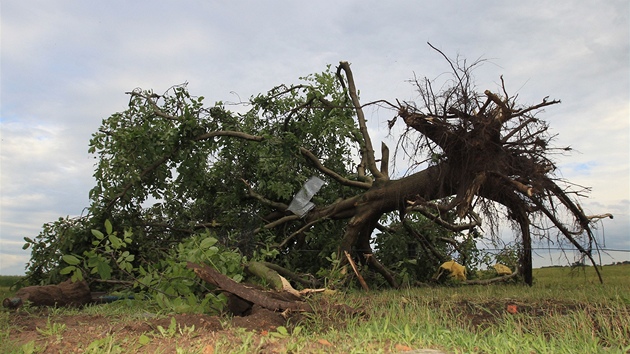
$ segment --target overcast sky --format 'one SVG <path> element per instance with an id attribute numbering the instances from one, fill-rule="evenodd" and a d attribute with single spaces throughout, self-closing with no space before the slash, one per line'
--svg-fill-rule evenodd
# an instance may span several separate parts
<path id="1" fill-rule="evenodd" d="M 173 85 L 188 82 L 192 94 L 206 96 L 206 102 L 244 100 L 281 83 L 298 83 L 298 77 L 324 70 L 327 65 L 349 60 L 364 103 L 375 99 L 412 100 L 417 96 L 408 81 L 414 74 L 434 78 L 450 69 L 440 56 L 428 47 L 427 40 L 453 58 L 459 54 L 470 62 L 482 57 L 490 60 L 475 73 L 478 88 L 495 90 L 502 74 L 511 93 L 518 93 L 522 104 L 536 104 L 546 96 L 563 101 L 538 117 L 549 120 L 558 145 L 571 145 L 577 152 L 557 159 L 563 176 L 573 182 L 593 188 L 590 198 L 581 203 L 588 213 L 614 213 L 615 219 L 604 221 L 605 248 L 630 250 L 629 192 L 630 76 L 629 4 L 627 0 L 588 1 L 342 1 L 43 1 L 1 0 L 0 177 L 0 274 L 23 274 L 30 253 L 21 249 L 24 237 L 36 237 L 43 224 L 67 216 L 78 216 L 88 204 L 88 192 L 93 186 L 94 159 L 87 153 L 88 141 L 103 119 L 126 108 L 128 97 L 123 93 L 139 87 L 161 93 Z M 375 110 L 367 112 L 375 145 L 386 136 L 386 120 L 392 118 L 391 111 Z M 561 262 L 543 251 L 535 260 L 535 265 Z M 630 253 L 610 252 L 615 261 L 630 260 Z"/>

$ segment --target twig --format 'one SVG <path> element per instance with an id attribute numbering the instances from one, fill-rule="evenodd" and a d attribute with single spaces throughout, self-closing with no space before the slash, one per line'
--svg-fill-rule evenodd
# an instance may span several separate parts
<path id="1" fill-rule="evenodd" d="M 348 251 L 344 251 L 344 253 L 348 260 L 353 270 L 357 276 L 360 283 L 362 287 L 365 291 L 369 291 L 369 288 L 363 277 L 359 273 L 355 263 L 352 258 Z"/>

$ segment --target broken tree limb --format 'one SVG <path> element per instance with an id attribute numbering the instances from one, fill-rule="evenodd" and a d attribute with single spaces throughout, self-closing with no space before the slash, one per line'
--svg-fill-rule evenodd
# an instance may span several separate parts
<path id="1" fill-rule="evenodd" d="M 367 284 L 363 278 L 358 271 L 356 265 L 348 251 L 344 251 L 344 253 L 349 262 L 359 281 L 362 287 L 365 291 L 369 291 L 369 288 Z"/>
<path id="2" fill-rule="evenodd" d="M 282 311 L 287 310 L 312 312 L 313 310 L 309 304 L 304 302 L 278 300 L 270 297 L 268 294 L 262 291 L 236 282 L 209 266 L 188 262 L 187 267 L 193 270 L 198 277 L 207 282 L 216 286 L 225 291 L 233 294 L 245 300 L 274 311 Z"/>
<path id="3" fill-rule="evenodd" d="M 301 298 L 300 293 L 295 289 L 292 286 L 287 279 L 282 276 L 276 271 L 267 266 L 261 262 L 256 262 L 254 261 L 249 263 L 246 267 L 249 272 L 256 276 L 269 282 L 276 291 L 284 291 L 291 294 L 297 298 Z"/>
<path id="4" fill-rule="evenodd" d="M 283 289 L 283 283 L 280 278 L 280 276 L 275 270 L 271 269 L 262 263 L 253 261 L 247 264 L 246 267 L 247 271 L 259 278 L 263 279 L 269 283 L 273 289 L 279 291 Z"/>
<path id="5" fill-rule="evenodd" d="M 498 282 L 505 281 L 509 280 L 515 277 L 519 274 L 518 272 L 514 272 L 511 274 L 493 278 L 489 279 L 479 280 L 471 280 L 463 281 L 462 284 L 469 285 L 486 285 Z"/>
<path id="6" fill-rule="evenodd" d="M 310 276 L 310 279 L 306 279 L 297 274 L 294 273 L 285 268 L 273 263 L 267 262 L 262 262 L 265 266 L 276 271 L 282 276 L 296 283 L 300 284 L 304 287 L 316 288 L 322 286 L 319 281 L 312 276 Z"/>
<path id="7" fill-rule="evenodd" d="M 358 93 L 350 66 L 350 64 L 346 61 L 341 61 L 338 70 L 338 74 L 342 69 L 345 73 L 348 84 L 348 93 L 354 106 L 361 133 L 363 138 L 363 142 L 360 142 L 361 146 L 361 155 L 366 157 L 367 166 L 369 170 L 375 178 L 377 180 L 387 181 L 389 177 L 381 172 L 377 167 L 374 155 L 374 151 L 368 131 L 365 117 L 359 100 Z"/>
<path id="8" fill-rule="evenodd" d="M 85 281 L 72 282 L 70 279 L 57 285 L 35 286 L 25 287 L 17 291 L 13 299 L 3 299 L 3 306 L 10 308 L 18 307 L 27 302 L 35 306 L 55 306 L 59 307 L 68 306 L 83 306 L 93 301 L 89 287 Z"/>

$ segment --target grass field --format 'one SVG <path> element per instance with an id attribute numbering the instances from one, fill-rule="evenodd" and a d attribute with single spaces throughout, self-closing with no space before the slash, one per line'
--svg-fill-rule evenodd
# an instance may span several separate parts
<path id="1" fill-rule="evenodd" d="M 3 310 L 0 315 L 0 353 L 56 353 L 60 352 L 111 353 L 143 352 L 152 353 L 341 353 L 394 353 L 429 348 L 450 353 L 630 353 L 630 265 L 602 267 L 605 284 L 599 284 L 593 268 L 587 267 L 572 271 L 568 268 L 534 269 L 535 282 L 533 287 L 504 284 L 484 286 L 434 287 L 382 291 L 338 293 L 329 297 L 319 295 L 310 300 L 320 310 L 313 314 L 293 314 L 287 320 L 274 313 L 265 318 L 262 313 L 242 318 L 220 318 L 202 315 L 176 315 L 160 313 L 141 302 L 125 301 L 110 304 L 89 306 L 83 309 L 42 309 L 28 308 L 15 311 Z M 324 310 L 327 303 L 342 303 L 362 310 L 362 315 L 351 315 L 341 311 Z"/>

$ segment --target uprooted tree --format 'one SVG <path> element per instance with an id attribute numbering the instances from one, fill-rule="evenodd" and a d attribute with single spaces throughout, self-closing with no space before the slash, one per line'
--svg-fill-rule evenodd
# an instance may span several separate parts
<path id="1" fill-rule="evenodd" d="M 472 66 L 445 57 L 452 69 L 451 78 L 437 90 L 434 80 L 412 79 L 420 95 L 420 103 L 379 101 L 366 104 L 360 102 L 357 86 L 348 62 L 340 62 L 337 70 L 304 77 L 302 85 L 281 85 L 251 99 L 246 113 L 230 112 L 222 102 L 206 108 L 201 97 L 190 96 L 185 85 L 173 87 L 162 95 L 138 89 L 130 93 L 129 109 L 106 118 L 90 143 L 90 149 L 98 158 L 88 217 L 82 217 L 79 228 L 69 220 L 47 227 L 37 240 L 27 240 L 34 250 L 28 274 L 41 280 L 49 272 L 59 272 L 58 257 L 67 253 L 81 254 L 108 237 L 93 241 L 89 228 L 100 228 L 106 220 L 134 235 L 119 271 L 122 278 L 136 265 L 160 261 L 174 246 L 202 230 L 210 230 L 224 246 L 237 248 L 244 254 L 273 259 L 294 270 L 314 272 L 327 265 L 323 258 L 336 252 L 343 262 L 345 252 L 383 276 L 393 286 L 397 286 L 396 276 L 373 253 L 375 229 L 385 232 L 394 222 L 438 262 L 448 260 L 443 245 L 451 245 L 457 250 L 463 235 L 477 235 L 479 229 L 494 238 L 502 218 L 511 221 L 519 235 L 519 268 L 526 283 L 532 284 L 532 240 L 567 241 L 594 265 L 597 242 L 591 224 L 609 214 L 587 216 L 576 200 L 588 190 L 559 179 L 551 156 L 571 149 L 552 147 L 547 123 L 536 116 L 543 108 L 561 102 L 545 98 L 537 104 L 521 106 L 502 84 L 497 92 L 477 92 L 471 77 Z M 368 131 L 364 110 L 372 104 L 392 112 L 389 130 L 401 123 L 405 125 L 395 150 L 417 169 L 394 179 L 390 170 L 390 150 L 383 143 L 378 157 Z M 326 183 L 313 198 L 314 207 L 302 216 L 288 210 L 295 193 L 310 176 L 320 176 Z M 432 238 L 417 229 L 418 219 L 446 232 Z M 99 259 L 89 262 L 100 273 Z M 65 257 L 66 264 L 79 262 L 76 258 Z M 50 236 L 64 229 L 59 238 Z M 109 278 L 112 270 L 104 268 Z"/>

